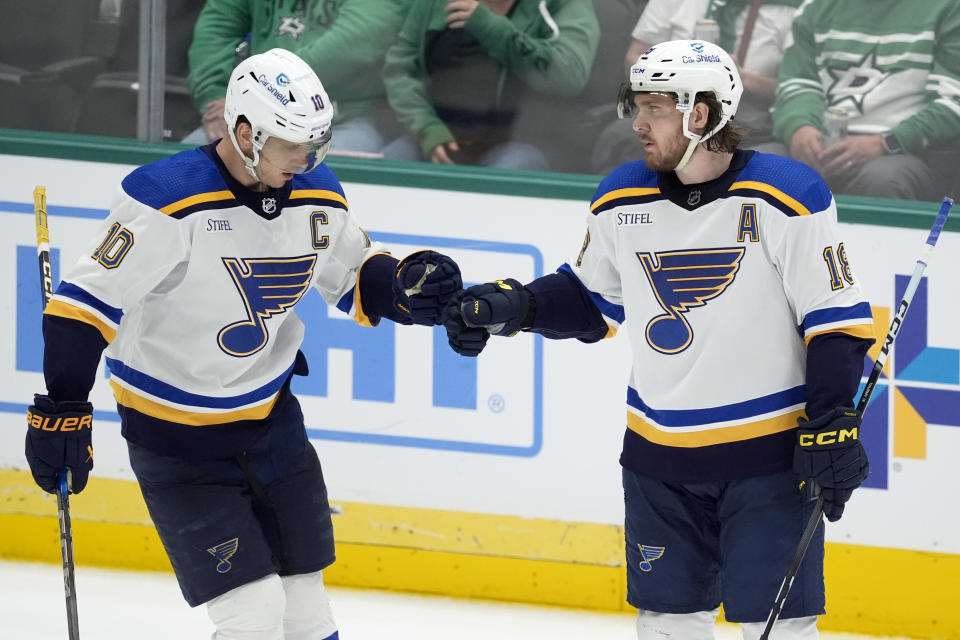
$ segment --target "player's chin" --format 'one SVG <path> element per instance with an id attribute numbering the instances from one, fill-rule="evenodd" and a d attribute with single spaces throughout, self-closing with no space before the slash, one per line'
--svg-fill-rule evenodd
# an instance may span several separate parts
<path id="1" fill-rule="evenodd" d="M 655 152 L 648 152 L 644 158 L 644 161 L 648 168 L 655 171 L 661 171 L 665 170 L 665 164 L 661 155 L 660 155 Z"/>

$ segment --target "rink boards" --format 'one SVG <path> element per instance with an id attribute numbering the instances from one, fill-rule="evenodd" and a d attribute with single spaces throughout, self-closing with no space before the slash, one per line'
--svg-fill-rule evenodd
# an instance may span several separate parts
<path id="1" fill-rule="evenodd" d="M 599 345 L 548 341 L 529 335 L 494 342 L 477 362 L 451 354 L 439 329 L 386 326 L 365 330 L 326 308 L 315 294 L 296 308 L 308 327 L 305 348 L 313 375 L 296 383 L 311 437 L 318 448 L 337 516 L 338 561 L 327 577 L 339 584 L 626 610 L 618 464 L 629 348 L 623 336 Z M 960 305 L 952 294 L 960 267 L 960 234 L 948 231 L 942 238 L 866 417 L 863 433 L 873 469 L 866 488 L 858 490 L 842 521 L 827 526 L 828 613 L 823 628 L 935 638 L 960 638 L 960 617 L 952 603 L 960 578 L 960 515 L 943 505 L 957 481 L 954 460 L 960 452 L 960 342 L 954 331 Z M 92 140 L 68 148 L 56 138 L 14 139 L 0 137 L 0 218 L 5 266 L 0 277 L 0 328 L 7 336 L 0 360 L 4 382 L 0 398 L 0 556 L 58 560 L 55 502 L 34 487 L 22 457 L 22 412 L 32 393 L 42 389 L 37 318 L 40 312 L 31 199 L 34 185 L 47 186 L 55 278 L 79 257 L 82 242 L 94 233 L 123 174 L 164 150 Z M 575 257 L 582 240 L 588 201 L 596 178 L 334 161 L 353 213 L 370 234 L 401 255 L 419 247 L 437 247 L 456 258 L 471 283 L 507 275 L 528 281 Z M 78 563 L 142 568 L 169 568 L 132 479 L 105 377 L 94 390 L 96 467 L 88 490 L 73 499 Z M 884 331 L 937 207 L 906 202 L 901 213 L 880 201 L 841 199 L 840 208 L 846 251 L 874 308 L 879 333 Z"/>

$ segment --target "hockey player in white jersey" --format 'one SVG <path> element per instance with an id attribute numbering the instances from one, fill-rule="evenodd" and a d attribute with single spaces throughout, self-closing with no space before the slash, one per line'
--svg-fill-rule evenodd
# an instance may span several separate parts
<path id="1" fill-rule="evenodd" d="M 83 490 L 93 463 L 89 393 L 104 349 L 132 468 L 189 605 L 205 603 L 216 630 L 214 639 L 319 640 L 339 637 L 323 586 L 322 570 L 334 561 L 333 532 L 325 485 L 315 449 L 308 440 L 298 401 L 290 392 L 290 377 L 308 372 L 301 346 L 305 327 L 293 309 L 311 287 L 361 325 L 376 325 L 382 317 L 404 324 L 436 324 L 449 297 L 461 289 L 460 270 L 449 257 L 430 251 L 417 252 L 398 262 L 358 226 L 336 175 L 322 162 L 331 138 L 332 105 L 314 71 L 293 53 L 278 48 L 242 61 L 229 80 L 225 109 L 229 138 L 137 168 L 124 179 L 100 234 L 60 284 L 44 315 L 46 395 L 37 395 L 28 415 L 26 457 L 40 487 L 53 493 L 58 469 L 69 468 L 73 494 Z"/>
<path id="2" fill-rule="evenodd" d="M 860 418 L 852 407 L 871 337 L 872 314 L 852 269 L 837 224 L 835 202 L 826 184 L 812 169 L 790 159 L 737 149 L 744 131 L 732 123 L 743 89 L 735 66 L 723 49 L 702 41 L 672 41 L 653 46 L 639 57 L 618 100 L 621 117 L 631 117 L 646 159 L 621 165 L 602 181 L 591 203 L 586 238 L 574 261 L 524 286 L 512 278 L 470 287 L 445 313 L 450 345 L 464 355 L 478 355 L 490 333 L 509 336 L 521 330 L 591 342 L 612 336 L 628 318 L 633 362 L 627 393 L 626 427 L 622 453 L 628 571 L 628 601 L 639 610 L 636 634 L 640 640 L 704 640 L 712 638 L 717 609 L 722 602 L 727 620 L 742 623 L 744 639 L 758 638 L 813 506 L 808 488 L 820 485 L 828 520 L 838 520 L 849 497 L 869 471 L 858 433 Z M 820 525 L 772 635 L 779 640 L 816 639 L 816 617 L 824 612 L 823 529 Z"/>

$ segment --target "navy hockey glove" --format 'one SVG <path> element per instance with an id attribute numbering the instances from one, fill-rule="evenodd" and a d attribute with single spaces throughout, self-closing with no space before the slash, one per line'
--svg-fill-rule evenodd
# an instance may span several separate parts
<path id="1" fill-rule="evenodd" d="M 443 319 L 443 324 L 447 332 L 448 342 L 451 348 L 460 355 L 471 357 L 476 357 L 482 352 L 489 338 L 489 332 L 481 327 L 470 327 L 464 322 L 460 309 L 460 304 L 464 291 L 455 296 L 444 310 Z"/>
<path id="2" fill-rule="evenodd" d="M 448 256 L 432 251 L 426 250 L 413 253 L 398 262 L 393 281 L 394 304 L 416 324 L 431 326 L 441 323 L 444 309 L 451 297 L 462 289 L 462 280 L 458 265 Z"/>
<path id="3" fill-rule="evenodd" d="M 71 401 L 55 402 L 46 395 L 35 394 L 33 405 L 28 408 L 25 454 L 35 481 L 45 492 L 56 493 L 58 484 L 58 472 L 65 468 L 69 470 L 68 483 L 71 493 L 78 493 L 86 487 L 89 473 L 93 466 L 92 437 L 92 405 L 88 402 Z"/>
<path id="4" fill-rule="evenodd" d="M 801 489 L 808 498 L 815 498 L 815 487 L 819 486 L 824 498 L 823 505 L 826 518 L 832 522 L 840 519 L 846 503 L 853 491 L 867 478 L 869 471 L 868 459 L 859 437 L 861 417 L 857 411 L 849 407 L 840 407 L 812 421 L 799 420 L 798 441 L 794 454 L 794 470 L 801 482 Z"/>
<path id="5" fill-rule="evenodd" d="M 460 302 L 461 315 L 468 327 L 483 327 L 492 334 L 510 336 L 531 325 L 535 312 L 535 305 L 533 294 L 515 279 L 508 279 L 474 286 L 467 288 Z"/>

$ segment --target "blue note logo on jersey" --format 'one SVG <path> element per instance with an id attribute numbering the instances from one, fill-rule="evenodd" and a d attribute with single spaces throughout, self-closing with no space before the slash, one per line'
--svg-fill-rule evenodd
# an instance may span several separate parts
<path id="1" fill-rule="evenodd" d="M 219 544 L 206 550 L 217 559 L 218 563 L 216 568 L 217 572 L 222 574 L 231 571 L 232 565 L 228 560 L 238 551 L 239 542 L 237 537 Z"/>
<path id="2" fill-rule="evenodd" d="M 639 564 L 640 571 L 647 572 L 653 570 L 652 562 L 660 558 L 663 554 L 665 550 L 665 547 L 659 546 L 653 546 L 638 544 L 639 550 L 643 559 Z"/>
<path id="3" fill-rule="evenodd" d="M 238 357 L 248 356 L 262 349 L 269 341 L 269 332 L 264 320 L 275 315 L 281 314 L 297 303 L 308 289 L 311 281 L 316 260 L 316 254 L 292 258 L 222 258 L 224 263 L 245 305 L 247 318 L 224 327 L 218 334 L 218 344 L 226 353 Z"/>
<path id="4" fill-rule="evenodd" d="M 693 330 L 684 314 L 692 308 L 703 306 L 707 301 L 720 295 L 732 283 L 745 251 L 743 247 L 730 248 L 670 251 L 658 252 L 652 256 L 645 252 L 636 252 L 660 306 L 667 312 L 651 319 L 646 328 L 646 339 L 652 348 L 664 354 L 674 354 L 685 350 L 693 341 Z"/>

